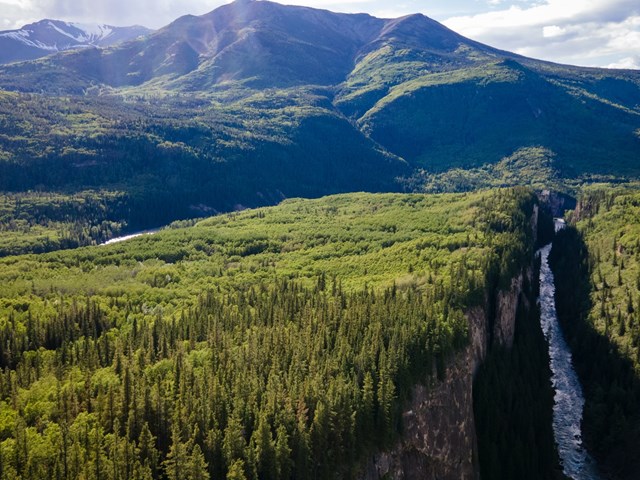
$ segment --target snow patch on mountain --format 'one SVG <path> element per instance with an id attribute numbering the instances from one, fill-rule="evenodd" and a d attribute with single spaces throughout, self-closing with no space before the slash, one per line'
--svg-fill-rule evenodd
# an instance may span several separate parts
<path id="1" fill-rule="evenodd" d="M 74 23 L 70 23 L 69 25 L 74 27 L 85 32 L 89 36 L 86 38 L 106 38 L 114 32 L 115 27 L 103 24 L 96 24 Z"/>
<path id="2" fill-rule="evenodd" d="M 0 64 L 17 61 L 38 58 L 55 52 L 86 47 L 107 47 L 151 33 L 151 30 L 141 26 L 119 27 L 103 24 L 77 23 L 46 19 L 23 26 L 20 30 L 0 31 Z"/>
<path id="3" fill-rule="evenodd" d="M 49 25 L 61 34 L 67 36 L 72 39 L 81 44 L 87 43 L 94 44 L 104 39 L 113 33 L 116 27 L 102 24 L 89 24 L 62 22 L 60 22 L 70 30 L 65 30 L 54 23 L 50 21 Z"/>
<path id="4" fill-rule="evenodd" d="M 0 33 L 0 37 L 3 37 L 12 39 L 31 47 L 37 48 L 54 52 L 60 50 L 56 45 L 46 44 L 40 41 L 30 39 L 30 32 L 26 30 L 19 30 L 17 31 L 11 31 L 3 33 Z"/>

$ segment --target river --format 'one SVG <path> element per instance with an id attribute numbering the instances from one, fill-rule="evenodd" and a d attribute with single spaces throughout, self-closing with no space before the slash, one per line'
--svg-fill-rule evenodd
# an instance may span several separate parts
<path id="1" fill-rule="evenodd" d="M 541 249 L 540 292 L 541 326 L 549 346 L 550 364 L 552 375 L 552 383 L 555 391 L 553 413 L 553 429 L 563 471 L 566 476 L 575 480 L 600 480 L 594 460 L 584 448 L 582 444 L 581 425 L 584 403 L 582 388 L 572 363 L 570 350 L 563 336 L 557 317 L 554 296 L 555 292 L 554 277 L 548 263 L 548 258 L 551 248 L 551 243 Z M 556 230 L 563 227 L 565 223 L 556 221 Z"/>
<path id="2" fill-rule="evenodd" d="M 109 245 L 121 242 L 144 235 L 151 235 L 156 233 L 161 229 L 150 229 L 152 230 L 147 230 L 133 233 L 119 237 L 115 237 L 99 245 Z"/>

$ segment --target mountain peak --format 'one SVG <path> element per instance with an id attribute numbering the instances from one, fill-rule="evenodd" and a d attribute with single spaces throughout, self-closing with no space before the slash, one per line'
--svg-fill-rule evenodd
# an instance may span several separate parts
<path id="1" fill-rule="evenodd" d="M 141 26 L 119 27 L 104 24 L 92 23 L 80 23 L 51 19 L 45 19 L 25 25 L 21 29 L 6 31 L 0 31 L 0 64 L 35 59 L 57 52 L 81 48 L 90 46 L 105 47 L 115 45 L 151 33 L 151 30 Z"/>

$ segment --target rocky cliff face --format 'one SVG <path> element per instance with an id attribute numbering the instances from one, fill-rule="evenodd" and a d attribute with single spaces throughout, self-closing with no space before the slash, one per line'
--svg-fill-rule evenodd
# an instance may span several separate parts
<path id="1" fill-rule="evenodd" d="M 576 200 L 568 195 L 561 193 L 548 190 L 544 190 L 537 195 L 539 199 L 551 212 L 554 217 L 562 217 L 567 209 L 577 209 Z"/>
<path id="2" fill-rule="evenodd" d="M 496 301 L 496 316 L 494 324 L 493 338 L 497 345 L 502 345 L 508 348 L 512 348 L 515 329 L 515 319 L 519 296 L 522 291 L 523 277 L 522 273 L 512 279 L 509 291 L 498 291 Z M 479 361 L 485 360 L 483 356 Z"/>
<path id="3" fill-rule="evenodd" d="M 513 343 L 517 304 L 522 291 L 525 275 L 530 276 L 530 271 L 513 277 L 509 291 L 498 291 L 495 300 L 495 320 L 491 323 L 484 308 L 474 308 L 467 313 L 470 329 L 470 344 L 449 361 L 443 381 L 438 381 L 433 374 L 431 385 L 419 385 L 414 388 L 412 399 L 403 412 L 403 431 L 400 439 L 393 449 L 375 454 L 367 463 L 363 480 L 388 479 L 401 480 L 434 479 L 445 480 L 478 479 L 476 434 L 474 421 L 472 392 L 475 373 L 485 358 L 490 345 L 489 325 L 493 324 L 493 341 L 497 344 L 511 347 Z"/>

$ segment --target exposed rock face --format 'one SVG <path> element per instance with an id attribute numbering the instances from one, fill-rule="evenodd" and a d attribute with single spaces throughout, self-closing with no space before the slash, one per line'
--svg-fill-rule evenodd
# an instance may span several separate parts
<path id="1" fill-rule="evenodd" d="M 496 316 L 494 326 L 494 340 L 499 345 L 503 345 L 509 348 L 512 347 L 515 330 L 515 319 L 518 302 L 518 298 L 522 290 L 523 280 L 523 275 L 522 273 L 512 279 L 509 291 L 500 291 L 497 293 L 496 308 Z"/>
<path id="2" fill-rule="evenodd" d="M 403 414 L 403 424 L 405 428 L 400 443 L 391 451 L 378 454 L 373 460 L 366 475 L 367 479 L 387 478 L 398 479 L 470 479 L 477 478 L 474 472 L 475 458 L 475 430 L 473 422 L 472 379 L 470 372 L 472 364 L 471 350 L 467 349 L 464 355 L 459 355 L 447 368 L 445 380 L 429 387 L 421 385 L 414 388 L 412 402 Z"/>
<path id="3" fill-rule="evenodd" d="M 580 207 L 576 205 L 576 200 L 568 195 L 547 190 L 544 190 L 537 195 L 539 199 L 551 212 L 554 217 L 562 217 L 567 209 L 577 209 Z"/>
<path id="4" fill-rule="evenodd" d="M 446 480 L 479 479 L 476 438 L 472 399 L 473 381 L 477 369 L 484 360 L 489 346 L 489 320 L 484 309 L 475 307 L 467 313 L 470 329 L 470 342 L 463 352 L 459 352 L 449 363 L 443 380 L 439 381 L 433 376 L 431 385 L 418 385 L 413 389 L 412 399 L 403 412 L 403 432 L 400 439 L 393 449 L 375 454 L 367 463 L 363 479 L 370 480 L 385 478 L 397 480 L 430 479 Z M 493 337 L 496 344 L 512 347 L 514 337 L 516 310 L 525 274 L 521 273 L 511 280 L 510 290 L 497 292 Z"/>

